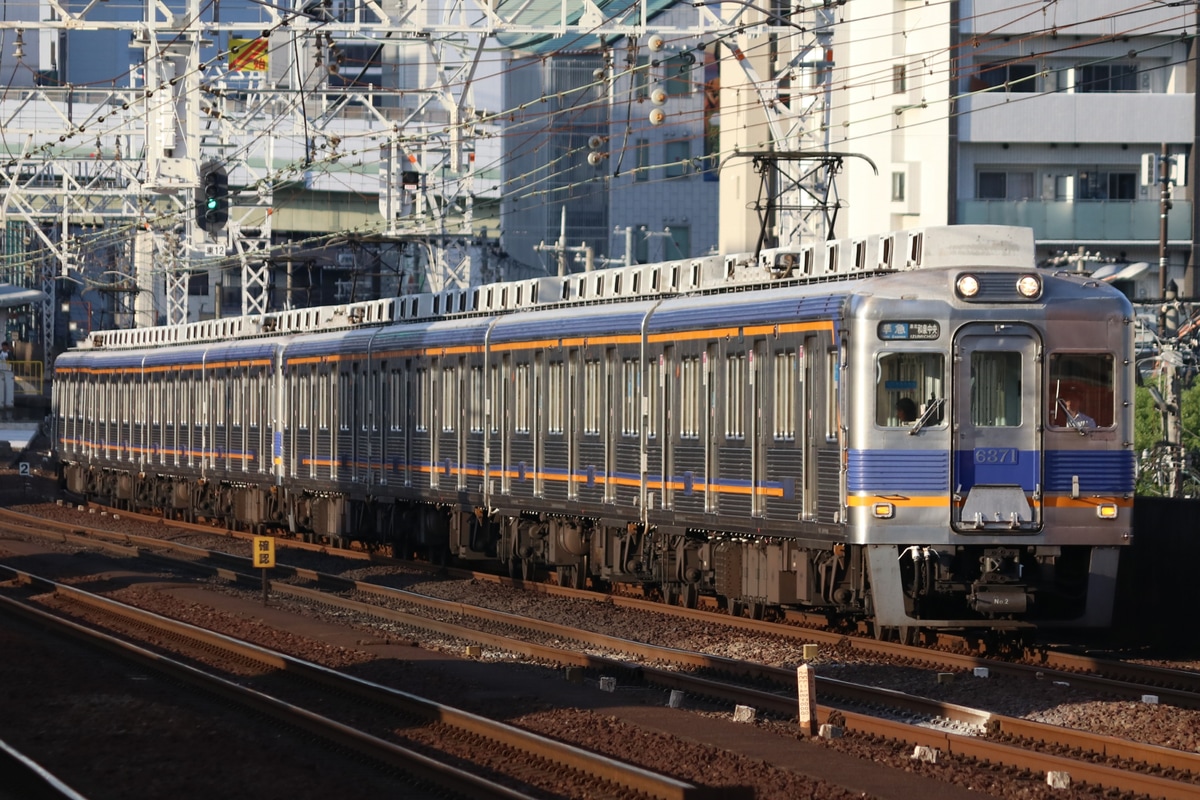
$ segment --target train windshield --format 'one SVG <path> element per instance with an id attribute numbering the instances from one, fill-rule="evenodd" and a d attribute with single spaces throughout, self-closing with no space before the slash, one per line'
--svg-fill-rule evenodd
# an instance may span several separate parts
<path id="1" fill-rule="evenodd" d="M 1114 360 L 1112 354 L 1054 353 L 1049 358 L 1049 422 L 1052 427 L 1086 428 L 1091 427 L 1105 428 L 1114 425 Z"/>
<path id="2" fill-rule="evenodd" d="M 898 427 L 910 425 L 920 418 L 929 404 L 944 398 L 944 379 L 945 359 L 942 353 L 923 353 L 884 353 L 879 357 L 876 404 L 877 424 L 884 427 Z M 925 424 L 935 424 L 940 420 L 936 418 Z"/>

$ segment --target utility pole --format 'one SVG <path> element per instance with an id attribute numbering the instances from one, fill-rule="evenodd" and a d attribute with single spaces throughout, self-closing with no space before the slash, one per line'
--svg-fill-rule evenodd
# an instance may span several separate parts
<path id="1" fill-rule="evenodd" d="M 1160 409 L 1163 435 L 1167 450 L 1167 497 L 1182 497 L 1182 473 L 1185 454 L 1181 439 L 1182 434 L 1179 379 L 1177 368 L 1179 357 L 1177 350 L 1178 328 L 1178 305 L 1176 283 L 1167 278 L 1168 258 L 1167 253 L 1168 215 L 1171 208 L 1170 191 L 1173 159 L 1169 154 L 1167 144 L 1163 142 L 1157 164 L 1157 174 L 1160 187 L 1159 292 L 1160 302 L 1158 318 L 1159 350 L 1159 361 L 1162 366 L 1164 384 L 1162 388 L 1165 393 Z"/>

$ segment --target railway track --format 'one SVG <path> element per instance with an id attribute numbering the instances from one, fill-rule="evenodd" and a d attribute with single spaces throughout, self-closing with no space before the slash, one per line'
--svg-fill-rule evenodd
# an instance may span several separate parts
<path id="1" fill-rule="evenodd" d="M 1151 693 L 1159 702 L 1186 708 L 1200 709 L 1200 672 L 1170 669 L 1094 655 L 1055 650 L 1028 651 L 1019 662 L 939 647 L 914 646 L 801 625 L 729 615 L 705 608 L 688 608 L 640 598 L 511 579 L 494 574 L 401 561 L 358 549 L 345 549 L 280 537 L 277 541 L 278 548 L 338 557 L 371 564 L 401 564 L 407 569 L 421 569 L 441 575 L 490 582 L 552 596 L 604 602 L 613 606 L 707 622 L 714 620 L 736 631 L 794 641 L 797 647 L 809 644 L 847 649 L 864 657 L 876 657 L 940 671 L 972 673 L 981 667 L 993 675 L 1035 680 L 1070 682 L 1073 686 L 1137 700 Z M 229 537 L 247 551 L 253 534 L 216 529 L 205 523 L 164 522 L 171 529 Z M 163 522 L 160 518 L 87 506 L 84 512 L 157 523 Z M 8 518 L 17 524 L 33 525 L 26 516 L 0 508 L 0 519 Z M 49 525 L 65 532 L 79 526 Z M 98 529 L 90 535 L 100 537 L 104 533 Z"/>
<path id="2" fill-rule="evenodd" d="M 112 653 L 143 668 L 150 669 L 325 740 L 335 746 L 413 776 L 462 797 L 521 799 L 558 792 L 552 796 L 684 800 L 717 797 L 716 793 L 526 731 L 254 645 L 120 603 L 22 571 L 14 571 L 17 583 L 36 593 L 51 592 L 68 607 L 87 608 L 85 625 L 0 594 L 0 609 Z M 428 727 L 433 738 L 451 743 L 440 757 L 386 740 L 386 730 L 414 726 Z M 214 672 L 231 661 L 253 666 L 260 675 L 270 675 L 271 693 L 227 679 Z M 353 726 L 309 709 L 337 706 L 340 715 L 356 718 Z M 473 772 L 458 766 L 468 755 L 478 766 Z M 168 650 L 188 657 L 187 661 L 160 654 L 166 641 Z M 157 643 L 154 650 L 125 639 L 129 637 Z M 404 737 L 428 742 L 430 736 L 415 737 L 408 731 Z M 357 703 L 353 711 L 344 710 L 351 699 Z M 98 630 L 97 626 L 119 631 L 118 635 Z M 726 792 L 720 797 L 736 798 L 736 793 Z M 195 662 L 209 662 L 206 669 Z"/>
<path id="3" fill-rule="evenodd" d="M 618 679 L 644 681 L 653 685 L 788 716 L 795 716 L 796 696 L 779 694 L 796 679 L 794 671 L 648 645 L 478 609 L 305 569 L 291 568 L 291 579 L 306 581 L 317 588 L 273 582 L 273 591 L 410 626 L 458 637 L 532 658 L 618 675 Z M 1020 769 L 1071 774 L 1073 780 L 1151 796 L 1194 797 L 1200 790 L 1196 783 L 1200 768 L 1194 755 L 1025 721 L 819 678 L 818 690 L 823 702 L 821 720 L 836 719 L 845 730 L 882 737 Z M 182 558 L 193 565 L 202 559 L 204 569 L 243 584 L 254 583 L 245 558 L 196 550 L 186 545 L 94 531 L 85 541 L 119 540 L 117 547 L 170 548 L 187 555 Z M 422 606 L 436 616 L 474 617 L 482 623 L 528 632 L 522 635 L 570 641 L 572 646 L 566 649 L 482 631 L 474 628 L 333 595 L 329 591 L 354 592 L 381 600 Z M 987 733 L 989 738 L 962 735 L 897 721 L 897 714 L 916 715 L 924 725 L 936 719 L 953 721 Z M 851 710 L 857 705 L 888 709 L 887 718 Z M 582 648 L 616 653 L 617 659 L 581 653 Z M 766 623 L 743 619 L 737 622 L 757 631 Z M 868 646 L 895 649 L 901 646 L 867 640 Z M 728 677 L 738 676 L 752 685 L 733 685 Z M 1088 753 L 1087 760 L 1060 755 L 1073 752 Z M 765 628 L 778 636 L 779 626 Z M 657 662 L 668 666 L 661 668 L 647 665 Z M 1034 754 L 1030 746 L 1047 752 Z"/>

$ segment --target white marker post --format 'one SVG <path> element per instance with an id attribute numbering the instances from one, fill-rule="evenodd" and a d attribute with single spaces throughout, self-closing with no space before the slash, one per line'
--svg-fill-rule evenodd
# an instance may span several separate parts
<path id="1" fill-rule="evenodd" d="M 797 679 L 799 714 L 798 721 L 802 732 L 809 736 L 814 736 L 816 732 L 817 709 L 815 679 L 815 672 L 811 666 L 806 663 L 797 667 Z"/>

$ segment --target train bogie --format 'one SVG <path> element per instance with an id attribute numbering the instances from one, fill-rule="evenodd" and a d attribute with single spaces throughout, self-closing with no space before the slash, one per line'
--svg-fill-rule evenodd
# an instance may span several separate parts
<path id="1" fill-rule="evenodd" d="M 71 491 L 175 513 L 180 490 L 202 517 L 345 543 L 393 544 L 398 552 L 502 564 L 516 575 L 552 572 L 571 585 L 632 582 L 690 601 L 709 593 L 740 607 L 797 606 L 874 619 L 896 628 L 1104 624 L 1110 613 L 1116 549 L 1129 541 L 1132 488 L 1132 317 L 1127 300 L 1106 286 L 1034 269 L 1031 234 L 1018 229 L 966 226 L 894 234 L 827 248 L 641 267 L 634 274 L 581 276 L 472 290 L 470 295 L 381 302 L 380 308 L 321 310 L 321 333 L 293 314 L 240 322 L 241 336 L 224 341 L 193 325 L 160 335 L 149 349 L 141 332 L 106 333 L 60 358 L 55 393 L 58 444 Z"/>

